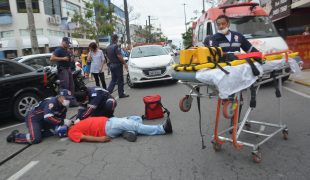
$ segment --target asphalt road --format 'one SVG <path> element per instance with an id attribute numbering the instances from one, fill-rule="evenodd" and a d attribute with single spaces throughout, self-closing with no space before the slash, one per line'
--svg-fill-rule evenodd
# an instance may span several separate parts
<path id="1" fill-rule="evenodd" d="M 309 149 L 310 145 L 309 96 L 310 88 L 287 82 L 283 91 L 282 105 L 283 111 L 282 117 L 289 129 L 289 137 L 287 141 L 282 139 L 282 133 L 278 134 L 260 148 L 262 155 L 262 162 L 258 164 L 252 162 L 250 148 L 244 147 L 240 150 L 234 149 L 231 144 L 227 143 L 222 146 L 222 151 L 218 152 L 214 151 L 210 142 L 214 126 L 216 99 L 202 99 L 203 118 L 202 122 L 203 132 L 207 149 L 201 149 L 201 141 L 199 131 L 196 100 L 193 101 L 192 109 L 186 113 L 180 111 L 178 105 L 179 99 L 189 92 L 187 88 L 180 84 L 158 83 L 147 84 L 138 88 L 132 89 L 126 87 L 126 92 L 130 94 L 130 98 L 118 99 L 118 104 L 115 115 L 120 117 L 130 115 L 141 115 L 145 112 L 142 97 L 151 94 L 161 94 L 162 102 L 171 112 L 171 118 L 174 131 L 173 135 L 153 136 L 139 136 L 136 143 L 131 143 L 121 138 L 114 139 L 108 143 L 74 143 L 66 138 L 61 139 L 54 137 L 45 140 L 40 144 L 30 146 L 20 153 L 0 166 L 0 179 L 62 179 L 66 180 L 75 179 L 135 180 L 158 179 L 179 179 L 183 180 L 208 179 L 308 179 L 310 159 Z M 277 122 L 278 118 L 277 109 L 278 102 L 274 94 L 274 87 L 270 85 L 264 87 L 260 90 L 256 109 L 249 118 L 269 122 Z M 24 145 L 10 144 L 5 142 L 5 138 L 12 129 L 26 130 L 23 124 L 12 128 L 1 127 L 0 136 L 3 140 L 0 144 L 0 160 L 3 160 L 24 147 Z M 245 136 L 244 139 L 253 142 L 257 141 L 257 136 Z M 228 127 L 229 122 L 223 119 L 220 125 L 222 129 Z M 163 123 L 162 119 L 152 121 L 143 121 L 147 124 Z M 68 118 L 76 112 L 76 108 L 71 108 L 68 114 Z M 251 127 L 255 129 L 260 127 Z"/>

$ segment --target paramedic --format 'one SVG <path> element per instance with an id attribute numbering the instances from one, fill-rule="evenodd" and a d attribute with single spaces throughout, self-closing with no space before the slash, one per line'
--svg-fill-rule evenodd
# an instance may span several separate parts
<path id="1" fill-rule="evenodd" d="M 76 93 L 75 96 L 77 101 L 81 104 L 78 109 L 78 113 L 76 119 L 78 119 L 82 120 L 90 116 L 98 116 L 113 117 L 115 106 L 116 108 L 116 101 L 112 95 L 106 90 L 102 88 L 98 87 L 94 86 L 96 87 L 88 87 L 82 91 Z"/>
<path id="2" fill-rule="evenodd" d="M 71 92 L 68 90 L 64 89 L 55 97 L 50 97 L 45 99 L 38 104 L 29 111 L 25 119 L 25 122 L 28 129 L 28 133 L 21 133 L 17 130 L 13 130 L 7 138 L 7 142 L 12 142 L 22 144 L 37 144 L 41 142 L 42 137 L 46 137 L 53 136 L 55 132 L 50 132 L 57 128 L 57 126 L 62 125 L 70 126 L 71 122 L 70 120 L 65 119 L 66 115 L 67 109 L 72 99 Z"/>
<path id="3" fill-rule="evenodd" d="M 69 129 L 68 136 L 72 141 L 78 143 L 82 141 L 89 142 L 108 142 L 111 138 L 115 138 L 121 135 L 128 141 L 133 142 L 136 140 L 136 136 L 129 136 L 135 134 L 127 134 L 123 132 L 134 132 L 138 134 L 145 135 L 155 135 L 170 134 L 173 132 L 171 122 L 169 118 L 165 121 L 165 123 L 161 125 L 146 125 L 142 124 L 142 118 L 139 116 L 130 116 L 121 118 L 113 117 L 109 118 L 105 117 L 90 117 L 74 125 Z"/>
<path id="4" fill-rule="evenodd" d="M 229 53 L 240 52 L 241 47 L 243 51 L 247 53 L 252 52 L 258 52 L 258 50 L 254 47 L 251 44 L 243 35 L 237 32 L 229 30 L 230 22 L 229 23 L 229 18 L 225 15 L 221 15 L 216 19 L 216 23 L 218 28 L 218 33 L 215 34 L 211 36 L 206 37 L 204 41 L 204 45 L 207 46 L 212 46 L 221 47 L 224 52 Z"/>

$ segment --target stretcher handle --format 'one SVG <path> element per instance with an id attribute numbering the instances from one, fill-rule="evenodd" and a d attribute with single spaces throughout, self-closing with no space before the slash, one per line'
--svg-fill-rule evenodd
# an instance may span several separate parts
<path id="1" fill-rule="evenodd" d="M 286 50 L 273 52 L 271 53 L 263 54 L 263 56 L 276 55 L 286 53 L 290 53 L 294 52 L 288 49 Z"/>
<path id="2" fill-rule="evenodd" d="M 236 107 L 234 111 L 233 122 L 233 128 L 232 135 L 233 145 L 235 149 L 240 150 L 242 148 L 242 144 L 238 144 L 237 141 L 237 129 L 238 125 L 239 113 L 238 108 L 239 110 L 238 105 L 239 107 L 239 103 L 236 99 L 237 109 Z"/>

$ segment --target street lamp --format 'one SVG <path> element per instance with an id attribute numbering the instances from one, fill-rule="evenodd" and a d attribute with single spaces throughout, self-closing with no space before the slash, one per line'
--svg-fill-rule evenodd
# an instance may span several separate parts
<path id="1" fill-rule="evenodd" d="M 184 5 L 184 10 L 185 24 L 185 29 L 186 31 L 184 32 L 187 32 L 187 25 L 186 16 L 186 12 L 185 8 L 186 4 L 184 2 L 183 7 Z"/>

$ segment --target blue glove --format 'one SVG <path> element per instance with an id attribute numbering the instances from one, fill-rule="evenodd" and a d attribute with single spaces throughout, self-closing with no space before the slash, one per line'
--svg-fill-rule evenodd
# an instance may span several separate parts
<path id="1" fill-rule="evenodd" d="M 56 126 L 55 129 L 55 135 L 56 135 L 60 137 L 67 137 L 68 127 L 69 126 L 63 125 L 61 126 Z"/>

